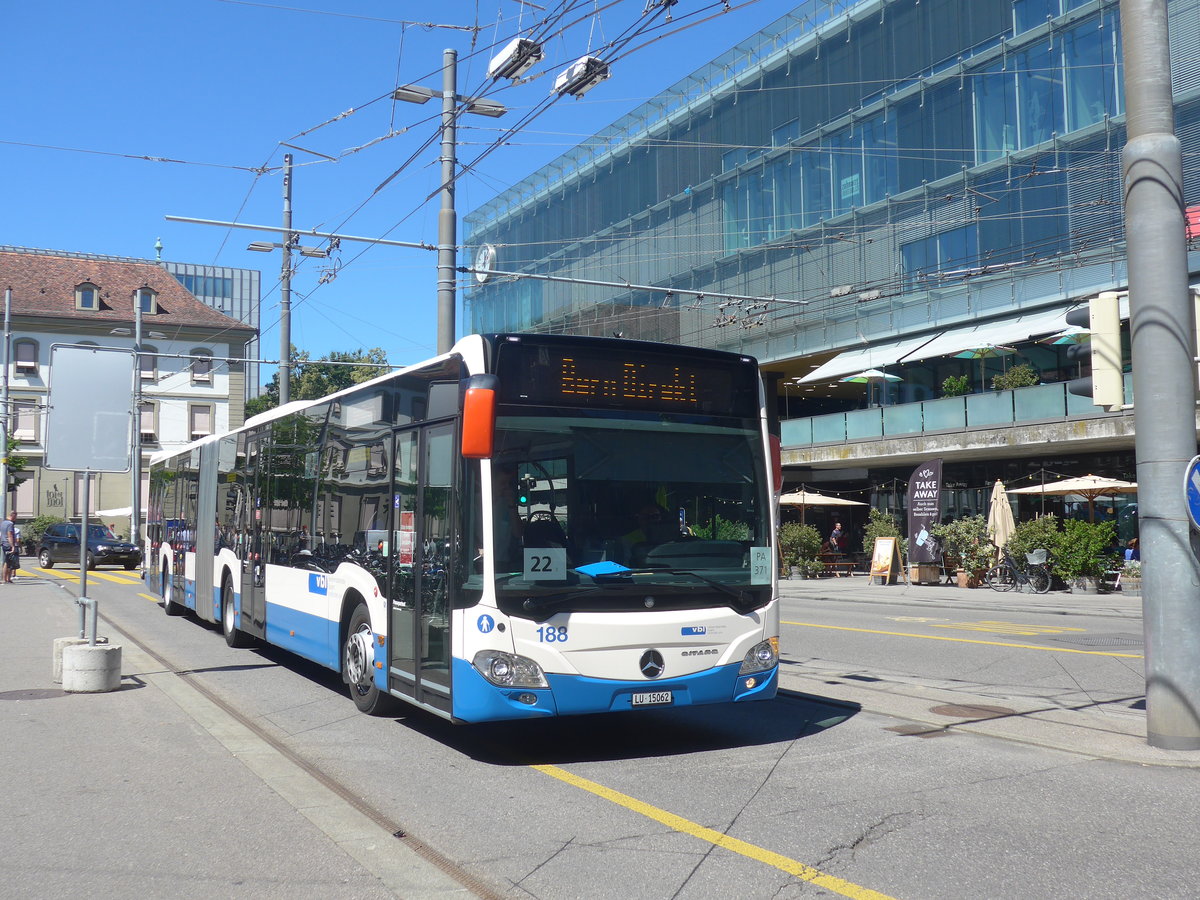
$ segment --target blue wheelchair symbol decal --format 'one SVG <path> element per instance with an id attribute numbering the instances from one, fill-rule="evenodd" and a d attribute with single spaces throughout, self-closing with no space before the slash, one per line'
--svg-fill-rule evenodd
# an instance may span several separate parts
<path id="1" fill-rule="evenodd" d="M 490 615 L 484 614 L 479 617 L 477 624 L 479 631 L 485 634 L 493 630 L 495 624 L 493 619 Z"/>

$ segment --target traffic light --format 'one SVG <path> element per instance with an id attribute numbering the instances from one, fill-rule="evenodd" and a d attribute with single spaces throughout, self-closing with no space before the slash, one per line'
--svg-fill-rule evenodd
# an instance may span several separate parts
<path id="1" fill-rule="evenodd" d="M 1066 320 L 1069 325 L 1089 328 L 1090 341 L 1074 345 L 1068 351 L 1068 357 L 1080 361 L 1090 357 L 1091 377 L 1073 379 L 1067 384 L 1069 393 L 1079 396 L 1091 397 L 1093 404 L 1114 411 L 1124 405 L 1124 394 L 1119 305 L 1117 292 L 1103 292 L 1089 301 L 1086 308 L 1081 307 L 1067 313 Z"/>

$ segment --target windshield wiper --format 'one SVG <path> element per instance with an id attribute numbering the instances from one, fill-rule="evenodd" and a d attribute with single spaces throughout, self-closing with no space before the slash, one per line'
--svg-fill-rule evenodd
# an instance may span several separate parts
<path id="1" fill-rule="evenodd" d="M 668 569 L 664 570 L 649 570 L 646 574 L 659 574 L 664 573 L 674 575 L 683 575 L 692 577 L 733 598 L 735 602 L 734 607 L 737 611 L 752 609 L 754 605 L 754 598 L 742 590 L 733 588 L 726 584 L 693 571 L 684 569 Z"/>

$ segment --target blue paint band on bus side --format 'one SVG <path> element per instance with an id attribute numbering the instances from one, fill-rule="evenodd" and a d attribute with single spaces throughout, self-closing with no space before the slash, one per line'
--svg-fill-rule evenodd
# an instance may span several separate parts
<path id="1" fill-rule="evenodd" d="M 778 667 L 754 675 L 756 686 L 747 690 L 743 685 L 748 676 L 738 675 L 739 663 L 660 682 L 639 681 L 635 682 L 555 674 L 546 675 L 550 689 L 502 688 L 490 683 L 466 660 L 453 659 L 453 716 L 464 721 L 479 722 L 502 719 L 535 718 L 559 714 L 583 714 L 631 710 L 633 693 L 670 690 L 673 694 L 672 707 L 771 699 L 777 692 Z M 533 694 L 538 700 L 530 706 L 516 699 L 520 694 Z"/>
<path id="2" fill-rule="evenodd" d="M 265 639 L 272 644 L 335 670 L 339 669 L 338 624 L 327 619 L 290 608 L 267 602 L 265 612 Z"/>

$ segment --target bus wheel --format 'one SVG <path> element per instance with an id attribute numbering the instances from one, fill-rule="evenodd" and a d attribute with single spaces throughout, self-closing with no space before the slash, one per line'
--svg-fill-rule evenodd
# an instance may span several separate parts
<path id="1" fill-rule="evenodd" d="M 168 616 L 175 616 L 182 615 L 186 609 L 181 605 L 173 602 L 173 583 L 171 578 L 165 567 L 162 571 L 160 584 L 163 609 Z"/>
<path id="2" fill-rule="evenodd" d="M 253 642 L 252 637 L 236 627 L 236 618 L 235 599 L 231 582 L 228 575 L 222 578 L 221 597 L 221 620 L 225 641 L 230 648 L 243 648 L 251 646 Z"/>
<path id="3" fill-rule="evenodd" d="M 396 707 L 393 697 L 379 690 L 374 682 L 375 636 L 371 628 L 368 609 L 365 603 L 360 602 L 355 608 L 350 618 L 342 654 L 343 678 L 348 684 L 351 697 L 359 710 L 370 715 L 386 715 Z"/>

